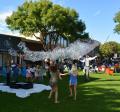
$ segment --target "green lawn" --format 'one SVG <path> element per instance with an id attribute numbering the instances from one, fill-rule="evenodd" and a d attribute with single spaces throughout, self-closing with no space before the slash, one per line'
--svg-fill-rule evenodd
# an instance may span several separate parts
<path id="1" fill-rule="evenodd" d="M 85 82 L 83 76 L 81 75 L 79 76 L 78 81 L 78 86 L 77 91 L 78 89 L 77 96 L 77 101 L 74 101 L 73 98 L 69 98 L 68 96 L 69 92 L 68 83 L 68 77 L 63 77 L 63 80 L 59 81 L 59 97 L 60 103 L 58 104 L 54 104 L 53 101 L 49 100 L 48 97 L 49 91 L 45 91 L 38 94 L 32 94 L 30 97 L 23 99 L 16 97 L 15 94 L 11 94 L 5 93 L 0 92 L 0 112 L 120 112 L 120 74 L 116 74 L 113 76 L 111 76 L 103 74 L 91 74 L 91 81 L 87 82 Z"/>

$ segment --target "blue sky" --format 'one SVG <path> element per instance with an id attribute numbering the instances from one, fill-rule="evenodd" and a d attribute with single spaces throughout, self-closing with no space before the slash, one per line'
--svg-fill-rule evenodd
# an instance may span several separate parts
<path id="1" fill-rule="evenodd" d="M 111 41 L 111 40 L 115 41 L 120 42 L 120 35 L 114 33 L 113 28 L 114 30 L 115 24 L 113 20 L 114 17 L 117 12 L 120 11 L 120 0 L 51 0 L 55 3 L 59 4 L 63 6 L 72 8 L 76 10 L 79 14 L 80 19 L 81 19 L 85 22 L 86 26 L 87 27 L 86 32 L 90 32 L 89 33 L 92 38 L 97 40 L 103 43 L 107 41 Z M 12 11 L 16 10 L 18 6 L 22 4 L 25 0 L 0 0 L 0 33 L 7 33 L 14 34 L 17 32 L 10 32 L 9 28 L 8 30 L 7 28 L 4 19 L 5 21 L 6 16 L 10 15 L 12 12 Z"/>

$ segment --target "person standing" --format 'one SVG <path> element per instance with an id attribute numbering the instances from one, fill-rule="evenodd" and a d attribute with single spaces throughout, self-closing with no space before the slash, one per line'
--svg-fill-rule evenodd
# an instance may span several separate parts
<path id="1" fill-rule="evenodd" d="M 11 68 L 9 64 L 8 64 L 6 68 L 6 83 L 9 87 L 10 83 L 10 80 Z"/>
<path id="2" fill-rule="evenodd" d="M 54 103 L 59 103 L 58 98 L 58 78 L 62 79 L 61 78 L 61 77 L 58 71 L 57 65 L 52 61 L 50 61 L 50 85 L 52 89 L 51 90 L 48 97 L 50 99 L 52 96 L 54 92 L 55 97 L 54 95 L 55 100 L 54 98 Z"/>
<path id="3" fill-rule="evenodd" d="M 14 66 L 14 70 L 13 73 L 14 71 L 14 76 L 13 77 L 15 82 L 17 82 L 18 81 L 19 69 L 18 65 L 16 64 L 15 68 Z"/>
<path id="4" fill-rule="evenodd" d="M 47 77 L 50 79 L 51 75 L 50 77 L 50 59 L 45 59 L 45 68 Z"/>
<path id="5" fill-rule="evenodd" d="M 30 66 L 28 65 L 27 69 L 26 70 L 26 78 L 28 82 L 31 82 L 32 79 L 32 75 Z"/>
<path id="6" fill-rule="evenodd" d="M 30 69 L 32 75 L 32 79 L 36 78 L 35 77 L 35 72 L 36 66 L 32 65 Z"/>
<path id="7" fill-rule="evenodd" d="M 74 100 L 76 100 L 77 90 L 76 92 L 77 84 L 77 79 L 78 73 L 77 66 L 74 62 L 72 65 L 72 67 L 69 74 L 70 74 L 69 85 L 70 92 L 70 96 L 73 96 L 73 94 L 72 90 L 74 89 Z"/>
<path id="8" fill-rule="evenodd" d="M 43 65 L 40 65 L 39 71 L 40 81 L 43 81 L 44 79 L 44 78 L 46 71 Z"/>
<path id="9" fill-rule="evenodd" d="M 21 73 L 23 77 L 26 77 L 26 65 L 23 65 L 21 68 Z"/>
<path id="10" fill-rule="evenodd" d="M 88 82 L 89 78 L 89 74 L 90 66 L 90 61 L 95 59 L 97 56 L 91 57 L 90 58 L 87 54 L 86 57 L 82 60 L 79 61 L 84 62 L 84 68 L 85 72 L 84 77 L 85 75 L 85 80 L 87 80 Z"/>
<path id="11" fill-rule="evenodd" d="M 35 80 L 39 80 L 40 78 L 40 66 L 38 64 L 35 69 Z"/>

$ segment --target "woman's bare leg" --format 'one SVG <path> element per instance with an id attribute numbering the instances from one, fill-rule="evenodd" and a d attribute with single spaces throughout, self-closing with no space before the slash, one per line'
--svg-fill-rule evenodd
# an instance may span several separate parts
<path id="1" fill-rule="evenodd" d="M 69 85 L 70 95 L 71 97 L 72 95 L 72 85 Z"/>
<path id="2" fill-rule="evenodd" d="M 76 100 L 77 91 L 76 90 L 77 86 L 75 84 L 74 87 L 74 100 Z"/>
<path id="3" fill-rule="evenodd" d="M 58 98 L 58 87 L 56 85 L 55 90 L 55 103 L 59 103 Z"/>
<path id="4" fill-rule="evenodd" d="M 52 98 L 53 90 L 51 90 L 48 97 L 50 100 L 51 96 Z"/>

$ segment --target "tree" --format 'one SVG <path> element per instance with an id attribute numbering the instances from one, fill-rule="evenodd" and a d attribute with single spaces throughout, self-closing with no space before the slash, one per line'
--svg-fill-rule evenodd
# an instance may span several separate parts
<path id="1" fill-rule="evenodd" d="M 68 41 L 72 42 L 79 38 L 87 38 L 89 37 L 88 33 L 85 33 L 85 29 L 86 29 L 85 23 L 80 20 L 79 19 L 78 13 L 73 9 L 67 8 L 65 8 L 59 5 L 55 4 L 48 0 L 40 0 L 38 1 L 31 2 L 33 1 L 29 1 L 24 2 L 21 6 L 18 7 L 17 11 L 14 11 L 11 16 L 7 17 L 6 22 L 8 26 L 11 30 L 17 30 L 22 34 L 26 36 L 34 36 L 39 39 L 40 39 L 41 44 L 42 44 L 44 49 L 46 49 L 46 39 L 49 35 L 50 41 L 54 41 L 54 44 L 56 44 L 59 38 L 62 37 L 65 39 L 70 40 Z"/>
<path id="2" fill-rule="evenodd" d="M 120 54 L 120 43 L 118 43 L 118 54 Z"/>
<path id="3" fill-rule="evenodd" d="M 114 18 L 114 22 L 116 23 L 116 25 L 114 29 L 116 33 L 120 34 L 120 11 L 117 13 L 116 14 Z"/>
<path id="4" fill-rule="evenodd" d="M 100 50 L 101 55 L 104 57 L 112 57 L 115 53 L 119 53 L 120 46 L 119 48 L 120 45 L 116 42 L 112 41 L 108 42 L 107 42 L 101 45 L 99 50 Z"/>

